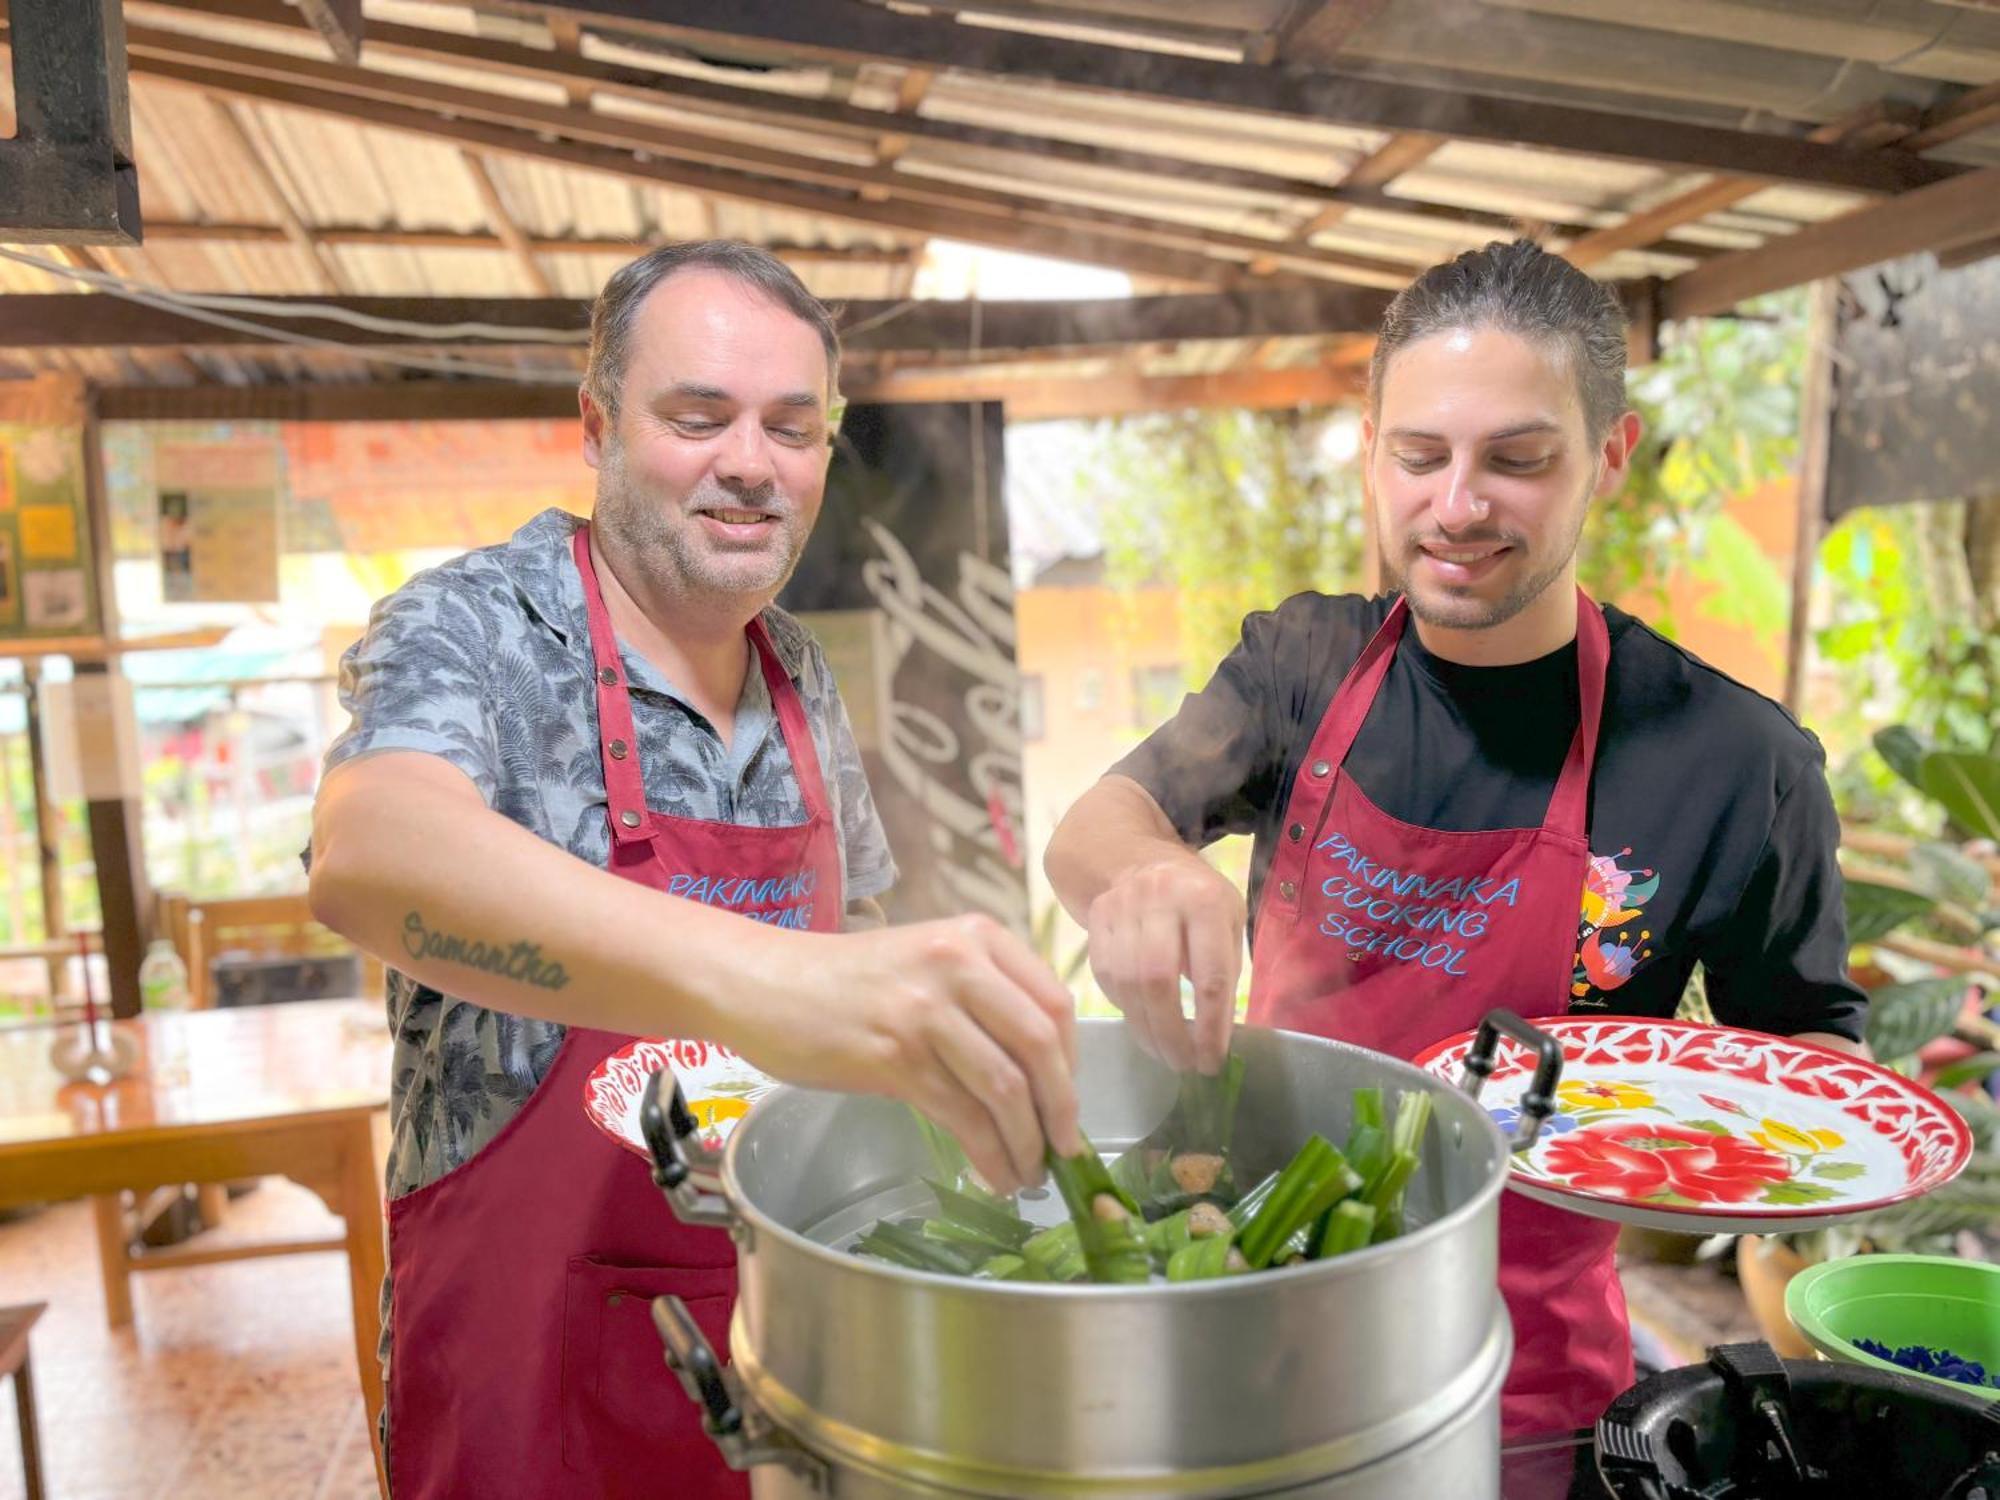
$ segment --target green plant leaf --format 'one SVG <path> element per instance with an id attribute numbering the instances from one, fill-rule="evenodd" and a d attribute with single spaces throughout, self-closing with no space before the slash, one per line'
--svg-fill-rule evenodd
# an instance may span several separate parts
<path id="1" fill-rule="evenodd" d="M 1968 836 L 2000 840 L 2000 757 L 1953 751 L 1933 751 L 1925 756 L 1920 767 L 1920 789 L 1941 805 L 1954 824 L 1963 829 Z"/>
<path id="2" fill-rule="evenodd" d="M 1854 1224 L 1878 1251 L 1897 1251 L 1937 1237 L 1967 1230 L 1990 1232 L 2000 1225 L 2000 1172 L 1989 1162 L 1986 1170 L 1977 1170 L 1977 1162 L 1962 1177 L 1923 1196 L 1866 1216 Z"/>
<path id="3" fill-rule="evenodd" d="M 1920 765 L 1929 747 L 1906 725 L 1896 725 L 1878 731 L 1872 738 L 1876 750 L 1895 773 L 1911 786 L 1921 791 Z"/>
<path id="4" fill-rule="evenodd" d="M 1930 842 L 1916 846 L 1911 853 L 1911 868 L 1920 886 L 1940 899 L 1974 911 L 1982 909 L 1992 892 L 1993 882 L 1983 865 L 1954 844 Z"/>
<path id="5" fill-rule="evenodd" d="M 1870 1006 L 1865 1038 L 1876 1058 L 1884 1060 L 1903 1059 L 1950 1031 L 1963 1010 L 1968 981 L 1959 976 L 1944 976 L 1879 987 L 1868 994 Z"/>
<path id="6" fill-rule="evenodd" d="M 1972 1132 L 1977 1150 L 1983 1153 L 1990 1153 L 2000 1148 L 2000 1105 L 1984 1093 L 1952 1091 L 1939 1094 L 1940 1098 L 1966 1120 Z"/>
<path id="7" fill-rule="evenodd" d="M 1812 1169 L 1813 1175 L 1831 1180 L 1850 1180 L 1865 1174 L 1866 1168 L 1863 1163 L 1834 1160 L 1826 1160 L 1815 1163 Z"/>
<path id="8" fill-rule="evenodd" d="M 1849 941 L 1856 944 L 1870 943 L 1888 935 L 1904 923 L 1926 913 L 1936 904 L 1934 899 L 1922 894 L 1864 881 L 1850 880 L 1845 882 L 1844 895 Z"/>
<path id="9" fill-rule="evenodd" d="M 1735 1132 L 1723 1123 L 1710 1119 L 1691 1119 L 1677 1122 L 1686 1127 L 1721 1136 L 1732 1136 Z"/>
<path id="10" fill-rule="evenodd" d="M 2000 1068 L 2000 1052 L 1986 1051 L 1940 1068 L 1935 1075 L 1934 1085 L 1938 1090 L 1953 1089 L 1968 1083 L 1981 1082 Z"/>
<path id="11" fill-rule="evenodd" d="M 1710 518 L 1700 555 L 1691 562 L 1690 570 L 1696 579 L 1715 586 L 1697 605 L 1698 614 L 1724 624 L 1745 629 L 1768 639 L 1781 639 L 1787 623 L 1788 584 L 1765 550 L 1741 523 L 1723 511 Z"/>
<path id="12" fill-rule="evenodd" d="M 1841 1195 L 1835 1189 L 1794 1179 L 1767 1187 L 1762 1196 L 1762 1202 L 1775 1205 L 1808 1205 L 1833 1200 Z"/>

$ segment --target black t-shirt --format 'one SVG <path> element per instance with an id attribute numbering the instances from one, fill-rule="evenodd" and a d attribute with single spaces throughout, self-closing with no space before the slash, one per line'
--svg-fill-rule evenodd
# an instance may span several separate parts
<path id="1" fill-rule="evenodd" d="M 1779 706 L 1707 665 L 1615 607 L 1605 607 L 1611 655 L 1588 821 L 1592 866 L 1581 901 L 1572 1011 L 1671 1016 L 1698 960 L 1717 1020 L 1777 1034 L 1822 1030 L 1859 1038 L 1867 1001 L 1846 976 L 1847 942 L 1836 853 L 1839 831 L 1818 742 Z M 1254 834 L 1250 897 L 1253 920 L 1295 774 L 1336 689 L 1395 599 L 1303 594 L 1245 619 L 1242 639 L 1201 691 L 1186 698 L 1176 715 L 1112 769 L 1145 787 L 1187 841 L 1200 847 L 1229 832 Z M 1485 669 L 1448 662 L 1426 651 L 1410 626 L 1343 769 L 1384 813 L 1420 826 L 1469 831 L 1539 826 L 1579 716 L 1575 644 L 1521 665 Z"/>

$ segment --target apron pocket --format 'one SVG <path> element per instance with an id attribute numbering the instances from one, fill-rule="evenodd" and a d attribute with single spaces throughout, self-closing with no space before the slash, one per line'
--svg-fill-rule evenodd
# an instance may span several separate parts
<path id="1" fill-rule="evenodd" d="M 659 1494 L 662 1476 L 673 1475 L 675 1493 L 702 1495 L 721 1492 L 693 1482 L 702 1475 L 720 1484 L 729 1473 L 702 1425 L 702 1408 L 688 1397 L 666 1362 L 666 1349 L 652 1320 L 651 1303 L 657 1295 L 679 1295 L 719 1356 L 726 1360 L 736 1281 L 735 1269 L 619 1265 L 591 1255 L 568 1260 L 561 1360 L 561 1446 L 564 1466 L 593 1477 L 593 1495 Z"/>

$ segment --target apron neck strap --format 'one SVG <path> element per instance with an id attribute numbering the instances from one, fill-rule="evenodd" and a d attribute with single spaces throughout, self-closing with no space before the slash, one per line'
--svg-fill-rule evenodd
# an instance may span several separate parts
<path id="1" fill-rule="evenodd" d="M 1577 658 L 1580 712 L 1578 727 L 1565 758 L 1543 825 L 1549 831 L 1585 837 L 1589 786 L 1601 722 L 1609 655 L 1608 632 L 1602 611 L 1579 587 L 1577 591 Z M 1329 710 L 1326 736 L 1312 751 L 1335 768 L 1343 765 L 1387 674 L 1409 618 L 1408 599 L 1400 597 L 1336 690 Z"/>
<path id="2" fill-rule="evenodd" d="M 1608 631 L 1602 610 L 1579 587 L 1577 591 L 1577 655 L 1580 711 L 1577 730 L 1568 751 L 1543 827 L 1579 838 L 1586 838 L 1589 786 L 1600 731 L 1609 657 Z"/>
<path id="3" fill-rule="evenodd" d="M 640 757 L 623 659 L 595 569 L 589 544 L 590 528 L 586 523 L 573 533 L 572 552 L 585 597 L 610 825 L 615 843 L 626 844 L 652 837 Z M 802 703 L 760 617 L 752 619 L 745 632 L 758 658 L 809 820 L 828 815 L 829 807 L 825 784 Z"/>

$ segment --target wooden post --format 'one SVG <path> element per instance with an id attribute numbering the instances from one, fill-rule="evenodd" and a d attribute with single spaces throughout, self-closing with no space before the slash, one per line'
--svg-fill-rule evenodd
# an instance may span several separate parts
<path id="1" fill-rule="evenodd" d="M 1833 409 L 1833 350 L 1840 283 L 1835 277 L 1813 283 L 1807 327 L 1808 348 L 1801 407 L 1800 453 L 1791 598 L 1783 702 L 1794 715 L 1803 717 L 1806 674 L 1810 656 L 1812 596 L 1817 550 L 1823 534 Z"/>
<path id="2" fill-rule="evenodd" d="M 152 903 L 143 850 L 143 815 L 136 788 L 126 795 L 88 801 L 86 805 L 102 918 L 102 940 L 114 1016 L 135 1017 L 141 1012 L 138 970 L 146 949 Z M 112 536 L 94 391 L 86 397 L 84 427 L 86 503 L 96 575 L 102 634 L 108 642 L 118 637 Z M 77 682 L 109 672 L 113 658 L 75 661 Z"/>
<path id="3" fill-rule="evenodd" d="M 44 940 L 54 941 L 66 935 L 59 840 L 61 814 L 49 797 L 47 767 L 41 733 L 40 687 L 41 665 L 35 658 L 22 659 L 27 740 L 34 802 Z M 49 958 L 48 965 L 51 1000 L 56 997 L 63 959 Z"/>

